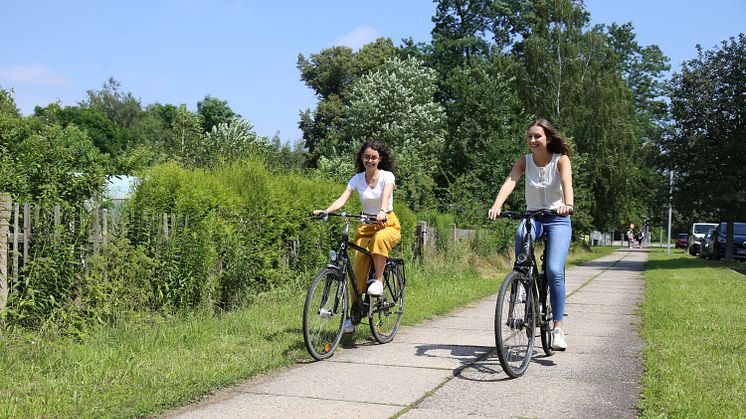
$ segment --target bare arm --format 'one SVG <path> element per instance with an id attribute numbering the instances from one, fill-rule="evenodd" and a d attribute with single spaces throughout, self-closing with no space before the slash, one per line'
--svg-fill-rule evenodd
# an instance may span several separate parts
<path id="1" fill-rule="evenodd" d="M 563 190 L 565 205 L 557 209 L 557 212 L 561 215 L 568 215 L 573 210 L 574 204 L 574 192 L 572 182 L 572 176 L 571 163 L 569 157 L 566 155 L 562 155 L 558 162 L 558 167 L 560 174 L 560 178 Z"/>
<path id="2" fill-rule="evenodd" d="M 389 199 L 392 193 L 394 187 L 394 183 L 384 184 L 384 188 L 382 194 L 381 207 L 380 205 L 381 210 L 377 212 L 376 218 L 378 221 L 382 221 L 386 219 L 386 213 L 385 211 L 388 205 Z"/>
<path id="3" fill-rule="evenodd" d="M 494 203 L 488 212 L 488 218 L 493 220 L 499 216 L 502 208 L 502 206 L 510 194 L 514 189 L 517 183 L 525 171 L 526 168 L 525 157 L 521 156 L 515 163 L 510 173 L 498 192 Z"/>
<path id="4" fill-rule="evenodd" d="M 336 200 L 324 210 L 314 210 L 313 214 L 317 216 L 321 215 L 323 213 L 333 212 L 343 207 L 351 196 L 352 190 L 347 186 L 344 191 L 337 200 Z"/>

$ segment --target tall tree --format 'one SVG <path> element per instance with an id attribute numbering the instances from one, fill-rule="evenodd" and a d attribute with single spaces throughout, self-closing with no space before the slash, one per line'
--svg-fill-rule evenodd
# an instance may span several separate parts
<path id="1" fill-rule="evenodd" d="M 74 106 L 68 106 L 63 108 L 57 103 L 53 103 L 44 108 L 36 107 L 34 113 L 34 117 L 39 118 L 44 118 L 47 122 L 59 124 L 63 127 L 74 125 L 85 131 L 93 142 L 102 152 L 113 155 L 121 151 L 124 140 L 121 134 L 121 129 L 104 114 L 90 107 Z"/>
<path id="2" fill-rule="evenodd" d="M 520 108 L 520 103 L 511 83 L 494 67 L 476 66 L 471 68 L 465 67 L 451 70 L 450 75 L 443 84 L 452 99 L 444 103 L 447 115 L 447 139 L 440 173 L 436 173 L 443 189 L 439 195 L 444 206 L 455 210 L 458 215 L 462 216 L 461 221 L 475 222 L 484 219 L 485 209 L 495 197 L 501 181 L 497 180 L 507 175 L 515 160 L 525 148 L 525 133 L 527 121 Z"/>
<path id="3" fill-rule="evenodd" d="M 103 86 L 101 90 L 87 90 L 87 101 L 80 102 L 82 106 L 92 108 L 107 116 L 114 123 L 123 128 L 131 128 L 134 123 L 142 111 L 139 100 L 134 97 L 130 92 L 125 93 L 121 91 L 121 84 L 111 77 Z"/>
<path id="4" fill-rule="evenodd" d="M 301 73 L 301 78 L 315 93 L 319 101 L 313 113 L 310 109 L 301 112 L 299 126 L 303 133 L 304 143 L 309 153 L 308 162 L 311 167 L 315 167 L 320 156 L 328 156 L 338 154 L 339 142 L 345 140 L 338 137 L 339 128 L 343 122 L 349 101 L 349 95 L 352 84 L 363 75 L 381 67 L 386 59 L 394 56 L 398 53 L 389 38 L 379 38 L 374 42 L 364 45 L 357 53 L 347 46 L 338 46 L 325 49 L 318 53 L 312 54 L 307 58 L 299 53 L 297 66 Z"/>
<path id="5" fill-rule="evenodd" d="M 353 85 L 350 96 L 350 105 L 343 126 L 343 137 L 350 139 L 345 145 L 344 154 L 351 154 L 363 140 L 373 138 L 383 141 L 393 148 L 398 161 L 398 191 L 411 208 L 415 210 L 434 206 L 432 171 L 439 166 L 445 131 L 445 117 L 442 107 L 433 101 L 436 85 L 436 75 L 434 70 L 423 67 L 421 62 L 415 59 L 402 60 L 393 58 L 386 61 L 382 69 L 362 77 Z"/>
<path id="6" fill-rule="evenodd" d="M 661 145 L 667 158 L 668 168 L 675 171 L 674 199 L 679 210 L 691 214 L 697 210 L 715 217 L 723 217 L 728 223 L 728 240 L 726 248 L 726 259 L 732 258 L 732 223 L 737 218 L 746 219 L 746 189 L 743 184 L 746 177 L 746 92 L 746 35 L 740 33 L 738 37 L 723 41 L 719 48 L 706 51 L 697 45 L 697 58 L 684 62 L 680 73 L 675 73 L 672 80 L 671 109 L 674 125 L 672 135 L 662 138 Z"/>
<path id="7" fill-rule="evenodd" d="M 227 100 L 223 100 L 207 95 L 205 98 L 197 103 L 197 113 L 200 115 L 202 123 L 202 129 L 204 133 L 208 133 L 216 126 L 220 124 L 230 124 L 235 118 L 240 116 L 233 111 L 228 104 Z"/>
<path id="8" fill-rule="evenodd" d="M 172 155 L 176 156 L 186 163 L 192 165 L 200 165 L 200 156 L 204 155 L 204 135 L 200 116 L 187 110 L 186 105 L 181 105 L 172 124 L 171 134 L 172 138 L 171 143 L 175 147 L 169 150 Z"/>
<path id="9" fill-rule="evenodd" d="M 614 229 L 647 212 L 640 196 L 645 189 L 641 169 L 644 165 L 639 155 L 642 133 L 635 111 L 633 92 L 622 75 L 624 67 L 621 62 L 624 58 L 615 53 L 603 26 L 589 27 L 590 18 L 582 3 L 574 0 L 541 0 L 524 4 L 521 38 L 513 47 L 518 88 L 527 112 L 553 120 L 563 133 L 573 138 L 579 155 L 584 156 L 588 185 L 578 184 L 590 189 L 586 209 L 591 213 L 595 227 L 606 229 Z"/>
<path id="10" fill-rule="evenodd" d="M 497 17 L 495 2 L 491 0 L 442 0 L 437 2 L 436 12 L 433 17 L 434 27 L 432 31 L 433 59 L 438 64 L 439 70 L 453 69 L 474 64 L 474 60 L 480 61 L 489 56 L 492 45 L 488 37 L 491 24 Z"/>

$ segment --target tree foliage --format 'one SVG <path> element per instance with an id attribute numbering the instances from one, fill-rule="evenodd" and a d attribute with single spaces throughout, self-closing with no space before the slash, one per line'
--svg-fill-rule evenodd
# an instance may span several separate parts
<path id="1" fill-rule="evenodd" d="M 91 90 L 87 91 L 88 98 L 80 104 L 83 106 L 91 108 L 105 115 L 114 123 L 123 128 L 131 128 L 140 115 L 142 111 L 139 100 L 134 97 L 130 92 L 125 93 L 121 91 L 121 84 L 111 77 L 103 86 L 101 90 Z"/>
<path id="2" fill-rule="evenodd" d="M 209 133 L 215 127 L 221 124 L 230 124 L 236 117 L 240 117 L 240 115 L 236 114 L 229 106 L 226 100 L 222 100 L 208 95 L 202 100 L 197 103 L 197 112 L 201 118 L 203 133 Z"/>
<path id="3" fill-rule="evenodd" d="M 685 216 L 697 214 L 709 216 L 711 220 L 724 219 L 729 221 L 746 219 L 746 190 L 743 186 L 746 178 L 746 97 L 746 35 L 742 34 L 723 42 L 718 49 L 704 50 L 697 45 L 697 58 L 684 62 L 680 73 L 675 73 L 672 80 L 671 103 L 671 112 L 674 123 L 672 132 L 661 140 L 660 144 L 663 150 L 667 169 L 675 171 L 674 203 Z"/>
<path id="4" fill-rule="evenodd" d="M 392 58 L 384 63 L 383 68 L 359 79 L 351 89 L 348 114 L 343 123 L 342 131 L 345 142 L 340 144 L 339 151 L 345 154 L 353 154 L 361 143 L 369 138 L 381 140 L 393 148 L 398 162 L 398 191 L 413 210 L 434 206 L 434 181 L 432 175 L 433 170 L 440 162 L 445 131 L 445 115 L 441 106 L 433 101 L 436 85 L 436 75 L 434 70 L 423 67 L 421 62 L 413 58 L 404 60 Z"/>
<path id="5" fill-rule="evenodd" d="M 299 126 L 303 133 L 304 143 L 309 155 L 308 165 L 314 168 L 320 156 L 324 156 L 328 159 L 336 155 L 339 151 L 338 143 L 343 140 L 339 137 L 340 127 L 346 115 L 350 90 L 354 82 L 362 76 L 382 66 L 385 60 L 396 55 L 396 51 L 391 40 L 386 38 L 379 38 L 374 42 L 364 45 L 357 53 L 347 46 L 338 46 L 325 49 L 318 53 L 312 54 L 307 58 L 299 54 L 297 66 L 301 74 L 301 78 L 317 95 L 319 101 L 313 113 L 309 108 L 301 113 Z"/>

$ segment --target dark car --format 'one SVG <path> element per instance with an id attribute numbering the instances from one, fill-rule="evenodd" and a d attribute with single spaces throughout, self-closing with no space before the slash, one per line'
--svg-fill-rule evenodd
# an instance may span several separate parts
<path id="1" fill-rule="evenodd" d="M 726 241 L 727 223 L 721 222 L 719 226 L 711 233 L 704 249 L 703 247 L 703 252 L 708 259 L 720 259 L 724 257 Z M 733 257 L 739 259 L 746 259 L 746 222 L 734 222 L 733 245 Z"/>
<path id="2" fill-rule="evenodd" d="M 688 237 L 689 237 L 688 233 L 679 233 L 675 242 L 675 248 L 679 248 L 686 249 L 687 247 L 688 241 Z"/>

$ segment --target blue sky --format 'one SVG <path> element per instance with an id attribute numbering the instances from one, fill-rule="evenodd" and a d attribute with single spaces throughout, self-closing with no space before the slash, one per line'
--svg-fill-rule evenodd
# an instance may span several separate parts
<path id="1" fill-rule="evenodd" d="M 296 65 L 298 53 L 307 55 L 335 45 L 347 45 L 356 49 L 382 35 L 398 44 L 402 38 L 412 37 L 416 41 L 429 42 L 435 5 L 431 0 L 320 1 L 178 0 L 110 0 L 25 1 L 0 0 L 0 87 L 14 89 L 16 102 L 24 114 L 32 113 L 34 107 L 58 100 L 64 105 L 74 105 L 85 98 L 87 89 L 100 89 L 110 76 L 120 82 L 124 91 L 132 92 L 144 106 L 155 102 L 187 105 L 192 111 L 207 94 L 227 101 L 233 110 L 251 122 L 259 135 L 273 136 L 279 130 L 282 140 L 293 142 L 302 136 L 297 126 L 299 110 L 315 107 L 316 98 L 300 79 Z M 710 49 L 729 37 L 746 31 L 746 0 L 629 0 L 625 1 L 585 0 L 593 23 L 632 22 L 641 45 L 657 44 L 670 59 L 675 72 L 682 62 L 696 57 L 695 44 Z"/>

